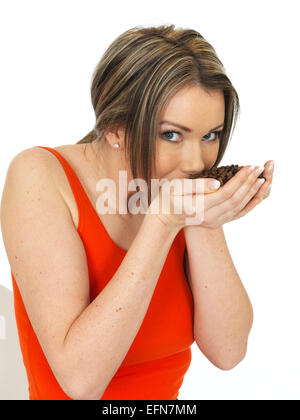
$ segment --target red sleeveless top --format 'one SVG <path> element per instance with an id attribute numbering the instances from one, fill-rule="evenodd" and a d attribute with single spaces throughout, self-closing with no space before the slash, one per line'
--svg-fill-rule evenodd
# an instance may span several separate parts
<path id="1" fill-rule="evenodd" d="M 144 319 L 138 332 L 122 363 L 102 395 L 102 400 L 144 400 L 159 399 L 174 400 L 178 397 L 180 388 L 191 361 L 191 346 L 194 341 L 193 332 L 193 297 L 184 272 L 184 253 L 186 244 L 183 229 L 181 229 L 173 241 L 166 259 Z M 116 244 L 110 237 L 88 197 L 75 172 L 66 159 L 55 150 L 49 147 L 35 146 L 44 148 L 55 155 L 60 162 L 66 174 L 76 201 L 79 215 L 78 232 L 84 245 L 87 258 L 91 301 L 101 292 L 117 270 L 127 252 Z M 14 300 L 14 306 L 19 339 L 24 364 L 28 378 L 29 400 L 72 400 L 60 387 L 49 365 L 30 322 L 12 271 L 11 270 Z"/>

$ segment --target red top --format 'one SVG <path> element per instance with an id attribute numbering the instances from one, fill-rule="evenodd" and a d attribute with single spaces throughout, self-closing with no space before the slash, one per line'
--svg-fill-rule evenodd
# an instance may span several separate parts
<path id="1" fill-rule="evenodd" d="M 176 236 L 170 248 L 144 319 L 138 332 L 122 363 L 107 387 L 101 400 L 144 400 L 159 399 L 174 400 L 178 397 L 180 388 L 191 361 L 191 346 L 194 341 L 193 332 L 193 297 L 187 280 L 185 276 L 183 258 L 186 245 L 183 228 Z M 44 148 L 55 155 L 62 165 L 71 187 L 77 204 L 79 219 L 77 230 L 84 244 L 88 266 L 91 302 L 102 291 L 118 269 L 127 251 L 121 248 L 111 239 L 73 169 L 66 159 L 55 150 L 49 147 L 35 146 Z M 29 400 L 70 400 L 58 383 L 43 352 L 26 312 L 17 284 L 11 271 L 13 288 L 15 313 L 20 345 L 29 385 Z"/>

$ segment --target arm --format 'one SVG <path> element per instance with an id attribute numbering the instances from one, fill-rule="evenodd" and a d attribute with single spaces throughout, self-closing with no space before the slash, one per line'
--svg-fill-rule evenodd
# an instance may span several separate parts
<path id="1" fill-rule="evenodd" d="M 242 360 L 246 352 L 248 336 L 253 322 L 253 310 L 249 299 L 233 263 L 226 241 L 222 227 L 215 229 L 209 229 L 198 226 L 189 226 L 184 228 L 187 249 L 186 258 L 187 272 L 194 299 L 194 338 L 199 348 L 210 361 L 219 368 L 226 370 L 230 369 Z"/>
<path id="2" fill-rule="evenodd" d="M 124 359 L 144 319 L 164 263 L 177 232 L 166 227 L 153 215 L 146 216 L 136 237 L 116 273 L 98 296 L 90 304 L 88 269 L 84 247 L 71 218 L 70 211 L 53 180 L 54 159 L 37 149 L 29 149 L 16 156 L 9 167 L 1 203 L 1 223 L 2 233 L 8 258 L 22 296 L 29 318 L 54 375 L 65 393 L 73 399 L 92 399 L 99 400 Z"/>

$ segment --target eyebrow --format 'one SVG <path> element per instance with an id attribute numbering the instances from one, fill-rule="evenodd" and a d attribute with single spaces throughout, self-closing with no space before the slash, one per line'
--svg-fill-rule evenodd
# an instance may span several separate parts
<path id="1" fill-rule="evenodd" d="M 174 125 L 182 129 L 184 131 L 189 132 L 193 131 L 189 128 L 169 121 L 164 121 L 166 120 L 162 121 L 159 124 L 167 123 L 173 125 Z M 211 129 L 210 132 L 217 129 L 218 128 L 224 125 L 224 122 L 222 123 L 216 127 Z"/>

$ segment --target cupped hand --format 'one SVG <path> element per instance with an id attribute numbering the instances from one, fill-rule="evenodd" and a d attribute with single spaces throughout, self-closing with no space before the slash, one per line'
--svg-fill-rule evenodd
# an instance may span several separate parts
<path id="1" fill-rule="evenodd" d="M 216 191 L 209 194 L 205 194 L 206 205 L 205 206 L 206 210 L 204 216 L 201 226 L 209 228 L 216 228 L 220 227 L 224 224 L 237 219 L 243 216 L 249 212 L 264 199 L 269 196 L 273 177 L 273 170 L 270 165 L 272 161 L 268 161 L 262 168 L 261 172 L 258 172 L 259 167 L 255 167 L 251 172 L 249 165 L 244 167 L 233 177 Z M 262 183 L 258 177 L 261 173 L 266 180 Z"/>
<path id="2" fill-rule="evenodd" d="M 192 179 L 192 191 L 186 192 L 183 187 L 179 193 L 172 189 L 170 195 L 163 196 L 163 187 L 152 201 L 148 209 L 147 213 L 152 214 L 153 208 L 155 216 L 159 218 L 163 224 L 176 229 L 189 226 L 198 226 L 215 229 L 220 227 L 224 224 L 241 217 L 250 211 L 260 202 L 269 195 L 273 175 L 273 171 L 268 171 L 271 160 L 264 167 L 245 166 L 240 170 L 227 182 L 217 189 L 210 190 L 209 184 L 212 178 L 201 178 L 202 184 L 199 185 L 200 191 L 197 185 L 197 179 Z M 165 212 L 163 203 L 171 201 L 171 206 L 177 211 Z M 191 199 L 182 210 L 182 202 L 188 195 Z M 200 198 L 200 209 L 196 204 L 197 198 Z M 184 179 L 175 180 L 183 185 Z M 266 180 L 257 177 L 262 173 Z M 179 198 L 179 201 L 174 199 Z"/>
<path id="3" fill-rule="evenodd" d="M 264 166 L 264 170 L 262 174 L 263 176 L 266 180 L 258 190 L 256 193 L 241 212 L 237 215 L 236 219 L 243 216 L 253 209 L 256 205 L 260 203 L 266 198 L 270 195 L 271 187 L 273 179 L 274 163 L 275 162 L 271 160 L 267 162 L 266 162 Z"/>

